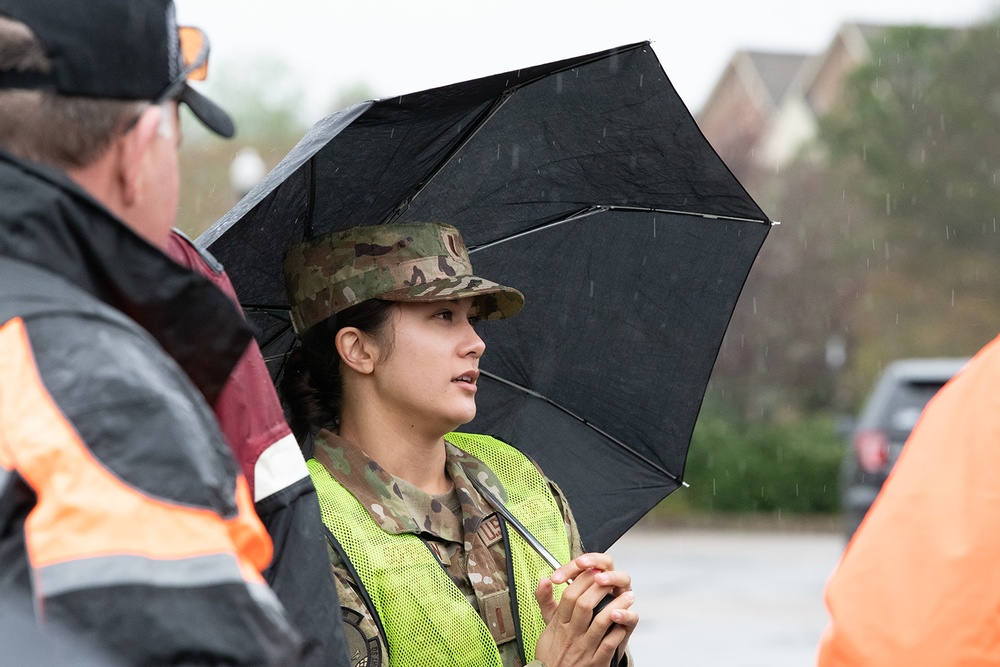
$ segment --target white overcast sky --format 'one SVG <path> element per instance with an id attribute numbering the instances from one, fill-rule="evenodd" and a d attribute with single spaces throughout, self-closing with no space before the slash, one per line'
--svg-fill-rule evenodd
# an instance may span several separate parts
<path id="1" fill-rule="evenodd" d="M 649 39 L 669 78 L 692 112 L 703 104 L 733 53 L 741 49 L 794 53 L 820 53 L 829 43 L 839 26 L 846 21 L 893 24 L 908 23 L 961 26 L 995 17 L 1000 0 L 748 0 L 500 0 L 255 0 L 176 0 L 179 23 L 203 27 L 212 41 L 212 60 L 228 71 L 261 58 L 287 63 L 293 80 L 307 94 L 302 104 L 306 121 L 317 121 L 340 90 L 365 82 L 377 97 L 388 97 Z"/>

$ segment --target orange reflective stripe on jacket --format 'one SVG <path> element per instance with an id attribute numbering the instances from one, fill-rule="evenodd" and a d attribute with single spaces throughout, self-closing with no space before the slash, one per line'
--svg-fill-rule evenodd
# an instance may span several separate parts
<path id="1" fill-rule="evenodd" d="M 74 578 L 88 586 L 101 561 L 78 564 L 82 575 L 75 578 L 72 563 L 90 559 L 111 559 L 121 567 L 109 569 L 101 579 L 104 584 L 113 583 L 117 572 L 123 583 L 172 581 L 212 564 L 200 576 L 212 572 L 218 582 L 237 580 L 262 584 L 260 572 L 271 559 L 271 543 L 255 514 L 246 481 L 240 476 L 237 485 L 238 516 L 226 521 L 209 509 L 188 507 L 154 498 L 121 481 L 96 459 L 48 394 L 37 373 L 24 324 L 13 319 L 0 328 L 0 377 L 12 384 L 0 392 L 0 415 L 15 415 L 17 419 L 6 419 L 0 438 L 0 463 L 9 470 L 15 470 L 37 494 L 37 503 L 25 522 L 27 554 L 41 586 L 48 581 L 62 592 L 73 588 Z"/>
<path id="2" fill-rule="evenodd" d="M 930 401 L 907 442 L 896 465 L 832 575 L 825 594 L 831 620 L 818 646 L 820 667 L 1000 665 L 1000 379 L 1000 337 L 988 345 Z"/>

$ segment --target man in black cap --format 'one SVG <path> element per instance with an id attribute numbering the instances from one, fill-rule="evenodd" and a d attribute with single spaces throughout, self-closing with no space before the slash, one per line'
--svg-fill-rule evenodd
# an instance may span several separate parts
<path id="1" fill-rule="evenodd" d="M 205 125 L 224 137 L 234 132 L 228 115 L 189 86 L 190 79 L 204 78 L 209 43 L 198 29 L 176 27 L 172 0 L 0 0 L 0 598 L 7 602 L 4 613 L 36 618 L 70 664 L 73 636 L 123 664 L 294 665 L 299 661 L 299 638 L 260 573 L 272 557 L 272 543 L 253 511 L 253 502 L 210 410 L 251 335 L 232 302 L 205 279 L 173 263 L 162 251 L 170 236 L 178 199 L 178 103 L 184 102 Z"/>

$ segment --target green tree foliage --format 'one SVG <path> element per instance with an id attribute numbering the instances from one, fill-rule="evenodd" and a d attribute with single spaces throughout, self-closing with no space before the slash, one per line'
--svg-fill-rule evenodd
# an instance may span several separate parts
<path id="1" fill-rule="evenodd" d="M 857 410 L 878 373 L 892 359 L 909 356 L 971 355 L 1000 331 L 1000 225 L 1000 23 L 990 23 L 962 30 L 915 27 L 890 28 L 869 42 L 872 58 L 849 77 L 836 107 L 822 120 L 819 140 L 800 161 L 779 172 L 753 174 L 745 183 L 767 213 L 784 224 L 773 229 L 751 273 L 732 322 L 712 380 L 711 399 L 729 400 L 742 418 L 787 418 L 791 414 Z M 829 341 L 844 340 L 848 354 L 844 368 L 830 367 L 825 360 Z"/>
<path id="2" fill-rule="evenodd" d="M 830 419 L 814 418 L 783 424 L 759 422 L 736 424 L 730 419 L 711 417 L 698 421 L 684 475 L 690 487 L 682 492 L 689 507 L 704 511 L 735 512 L 780 512 L 792 514 L 832 513 L 840 507 L 837 481 L 843 446 Z"/>
<path id="3" fill-rule="evenodd" d="M 850 78 L 841 107 L 825 119 L 822 136 L 837 160 L 862 160 L 867 178 L 860 183 L 874 210 L 881 210 L 887 240 L 918 252 L 934 249 L 955 254 L 994 252 L 1000 242 L 1000 233 L 992 228 L 1000 187 L 1000 142 L 996 141 L 1000 120 L 1000 37 L 996 23 L 961 31 L 921 27 L 889 30 L 884 39 L 873 44 L 873 59 Z"/>
<path id="4" fill-rule="evenodd" d="M 1000 23 L 989 23 L 961 31 L 920 27 L 891 29 L 872 44 L 872 60 L 851 76 L 840 106 L 823 121 L 821 136 L 833 159 L 831 169 L 858 172 L 856 191 L 865 202 L 868 213 L 861 222 L 864 238 L 875 242 L 871 258 L 886 269 L 868 278 L 864 308 L 855 308 L 850 317 L 859 336 L 858 359 L 870 373 L 889 355 L 971 354 L 1000 331 L 1000 266 L 996 261 L 1000 240 L 996 222 L 1000 209 Z M 889 324 L 902 319 L 902 327 Z"/>

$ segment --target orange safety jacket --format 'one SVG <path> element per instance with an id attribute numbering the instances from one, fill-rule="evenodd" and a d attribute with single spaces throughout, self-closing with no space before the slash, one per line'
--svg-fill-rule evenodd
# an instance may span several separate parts
<path id="1" fill-rule="evenodd" d="M 819 667 L 856 667 L 898 665 L 917 667 L 1000 665 L 1000 422 L 1000 341 L 999 337 L 978 353 L 927 405 L 881 491 L 846 550 L 824 593 L 831 620 L 818 646 Z"/>
<path id="2" fill-rule="evenodd" d="M 299 640 L 260 574 L 271 559 L 271 542 L 255 514 L 246 482 L 239 473 L 207 403 L 218 394 L 249 339 L 244 323 L 228 298 L 202 278 L 178 266 L 131 231 L 63 174 L 0 154 L 0 394 L 0 599 L 25 601 L 21 613 L 92 643 L 123 664 L 296 664 Z"/>

